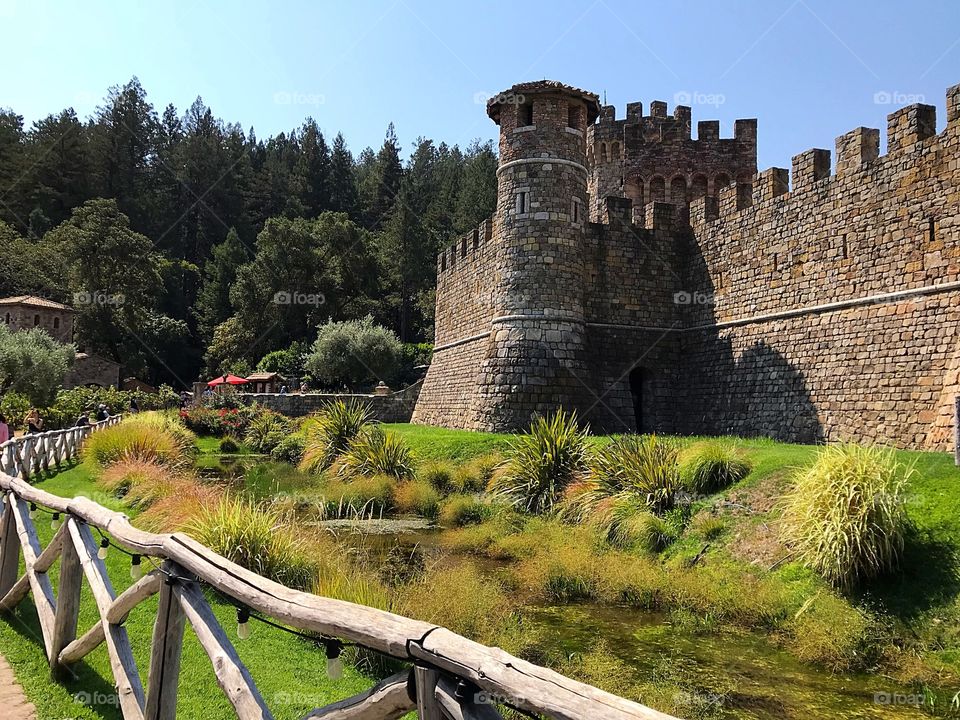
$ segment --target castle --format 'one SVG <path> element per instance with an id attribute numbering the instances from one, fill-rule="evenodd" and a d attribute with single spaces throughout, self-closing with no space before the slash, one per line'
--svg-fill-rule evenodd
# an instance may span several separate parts
<path id="1" fill-rule="evenodd" d="M 793 157 L 792 170 L 774 168 L 756 173 L 756 120 L 737 120 L 733 139 L 720 138 L 718 122 L 699 122 L 695 141 L 691 136 L 691 109 L 680 105 L 669 117 L 665 102 L 652 102 L 649 117 L 633 102 L 622 121 L 592 93 L 550 80 L 519 84 L 490 100 L 486 112 L 499 126 L 498 203 L 493 217 L 443 251 L 438 258 L 435 353 L 414 412 L 413 422 L 481 430 L 505 431 L 525 428 L 533 414 L 572 408 L 597 431 L 759 435 L 803 443 L 851 438 L 928 449 L 952 448 L 953 407 L 960 383 L 960 84 L 947 90 L 947 126 L 937 134 L 935 107 L 919 103 L 888 116 L 886 155 L 879 155 L 880 130 L 860 127 L 837 138 L 834 172 L 829 149 L 812 149 Z"/>

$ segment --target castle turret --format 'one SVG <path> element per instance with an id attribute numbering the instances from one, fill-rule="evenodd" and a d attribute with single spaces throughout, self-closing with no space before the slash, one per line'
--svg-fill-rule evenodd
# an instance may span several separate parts
<path id="1" fill-rule="evenodd" d="M 597 95 L 551 81 L 518 84 L 488 102 L 488 114 L 500 127 L 500 151 L 497 210 L 494 219 L 494 233 L 500 248 L 495 283 L 492 292 L 493 319 L 479 378 L 474 415 L 479 425 L 505 431 L 525 426 L 533 413 L 547 413 L 559 407 L 587 409 L 591 395 L 585 384 L 588 378 L 584 334 L 584 229 L 587 219 L 586 129 L 600 113 Z"/>

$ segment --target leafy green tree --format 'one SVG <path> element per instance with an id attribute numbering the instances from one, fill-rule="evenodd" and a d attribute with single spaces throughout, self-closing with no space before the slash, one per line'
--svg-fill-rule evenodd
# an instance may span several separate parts
<path id="1" fill-rule="evenodd" d="M 312 377 L 329 387 L 345 387 L 353 389 L 367 383 L 390 380 L 397 372 L 402 354 L 402 346 L 396 335 L 388 329 L 375 324 L 372 317 L 368 316 L 363 319 L 339 322 L 329 322 L 319 327 L 318 335 L 305 362 L 305 367 Z"/>
<path id="2" fill-rule="evenodd" d="M 66 267 L 63 258 L 48 242 L 27 240 L 8 225 L 0 220 L 0 296 L 6 296 L 26 294 L 43 296 L 58 301 L 67 302 L 69 293 L 65 275 Z"/>
<path id="3" fill-rule="evenodd" d="M 77 352 L 74 346 L 59 343 L 41 329 L 13 332 L 4 325 L 0 325 L 0 396 L 9 392 L 26 395 L 35 406 L 46 406 L 52 402 Z"/>

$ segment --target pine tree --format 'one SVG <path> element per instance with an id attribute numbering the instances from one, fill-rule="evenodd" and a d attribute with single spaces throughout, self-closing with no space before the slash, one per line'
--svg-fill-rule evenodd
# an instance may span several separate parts
<path id="1" fill-rule="evenodd" d="M 347 213 L 354 221 L 358 218 L 358 194 L 354 172 L 354 162 L 342 134 L 338 133 L 334 141 L 331 155 L 329 193 L 329 206 L 331 211 Z"/>
<path id="2" fill-rule="evenodd" d="M 207 343 L 211 339 L 215 327 L 229 318 L 233 311 L 230 301 L 230 288 L 235 279 L 238 269 L 250 259 L 250 254 L 242 242 L 236 230 L 231 228 L 224 241 L 213 247 L 211 257 L 205 264 L 203 282 L 197 301 L 196 310 L 199 334 Z"/>

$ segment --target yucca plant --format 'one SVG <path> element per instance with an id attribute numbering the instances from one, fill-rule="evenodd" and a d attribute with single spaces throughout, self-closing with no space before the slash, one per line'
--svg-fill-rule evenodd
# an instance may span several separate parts
<path id="1" fill-rule="evenodd" d="M 304 421 L 301 431 L 305 438 L 304 448 L 300 467 L 303 471 L 318 474 L 330 466 L 336 458 L 347 450 L 351 443 L 372 420 L 372 415 L 368 405 L 354 400 L 347 402 L 337 400 L 328 404 L 316 415 Z"/>
<path id="2" fill-rule="evenodd" d="M 528 432 L 511 441 L 507 460 L 493 475 L 489 485 L 490 491 L 518 509 L 533 513 L 550 513 L 566 488 L 580 477 L 587 468 L 587 431 L 578 425 L 576 413 L 561 410 L 548 417 L 535 417 Z"/>
<path id="3" fill-rule="evenodd" d="M 801 561 L 839 588 L 849 590 L 866 580 L 896 569 L 902 557 L 909 522 L 905 510 L 905 487 L 915 470 L 899 463 L 893 450 L 849 444 L 838 444 L 822 449 L 810 467 L 798 473 L 794 486 L 784 497 L 782 531 L 785 541 L 795 549 Z"/>
<path id="4" fill-rule="evenodd" d="M 385 475 L 401 480 L 414 477 L 414 465 L 410 450 L 402 438 L 394 433 L 387 432 L 378 426 L 368 426 L 359 433 L 339 457 L 331 468 L 333 474 L 343 477 Z"/>
<path id="5" fill-rule="evenodd" d="M 655 435 L 640 436 L 626 435 L 617 438 L 598 453 L 590 469 L 590 477 L 595 484 L 595 491 L 599 497 L 609 497 L 623 494 L 640 499 L 654 514 L 661 514 L 673 508 L 676 494 L 682 487 L 677 459 L 677 449 L 673 444 Z"/>
<path id="6" fill-rule="evenodd" d="M 747 476 L 751 469 L 751 465 L 739 448 L 727 442 L 719 441 L 709 441 L 694 445 L 682 455 L 680 465 L 681 476 L 687 488 L 693 493 L 711 494 L 722 490 L 738 482 Z"/>

